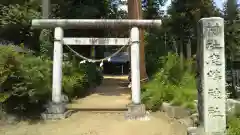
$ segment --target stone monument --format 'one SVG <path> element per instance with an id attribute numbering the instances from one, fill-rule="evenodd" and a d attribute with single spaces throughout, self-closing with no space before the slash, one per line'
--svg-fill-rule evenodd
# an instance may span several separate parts
<path id="1" fill-rule="evenodd" d="M 225 80 L 225 60 L 224 37 L 224 19 L 217 17 L 212 17 L 210 18 L 203 18 L 199 21 L 198 28 L 198 47 L 197 52 L 198 84 L 198 103 L 199 123 L 199 127 L 195 128 L 189 128 L 188 134 L 193 135 L 226 135 L 226 103 Z"/>

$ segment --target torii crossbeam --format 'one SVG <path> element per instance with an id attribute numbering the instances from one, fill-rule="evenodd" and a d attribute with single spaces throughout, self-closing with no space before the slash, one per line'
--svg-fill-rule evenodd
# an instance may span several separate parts
<path id="1" fill-rule="evenodd" d="M 121 27 L 126 27 L 130 28 L 135 27 L 142 28 L 155 27 L 159 27 L 162 25 L 162 21 L 160 20 L 144 20 L 126 19 L 36 19 L 32 20 L 32 27 L 35 28 L 43 29 L 46 28 L 53 28 L 60 27 L 64 29 L 73 29 L 71 28 L 78 29 L 89 29 L 108 28 L 113 28 L 115 29 Z"/>

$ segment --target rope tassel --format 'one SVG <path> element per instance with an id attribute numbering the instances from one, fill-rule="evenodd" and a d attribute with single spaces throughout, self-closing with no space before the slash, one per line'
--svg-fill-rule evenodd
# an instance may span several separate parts
<path id="1" fill-rule="evenodd" d="M 101 61 L 100 66 L 101 67 L 103 67 L 103 61 Z"/>
<path id="2" fill-rule="evenodd" d="M 108 57 L 108 62 L 112 61 L 111 60 L 111 56 L 109 59 Z"/>
<path id="3" fill-rule="evenodd" d="M 82 64 L 86 63 L 86 60 L 82 60 L 81 62 L 80 60 L 80 64 Z"/>

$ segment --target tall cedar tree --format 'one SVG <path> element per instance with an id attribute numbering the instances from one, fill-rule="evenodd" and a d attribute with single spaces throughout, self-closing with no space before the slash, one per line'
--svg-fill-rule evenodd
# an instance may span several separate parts
<path id="1" fill-rule="evenodd" d="M 183 61 L 184 55 L 185 54 L 186 56 L 186 52 L 190 51 L 191 52 L 196 53 L 196 49 L 197 39 L 196 41 L 197 35 L 197 24 L 200 19 L 204 17 L 218 16 L 220 15 L 215 6 L 213 0 L 173 0 L 171 5 L 168 10 L 168 12 L 171 17 L 171 21 L 169 25 L 171 26 L 171 30 L 172 34 L 176 36 L 179 49 L 178 48 L 180 55 Z M 187 46 L 190 41 L 191 45 Z"/>

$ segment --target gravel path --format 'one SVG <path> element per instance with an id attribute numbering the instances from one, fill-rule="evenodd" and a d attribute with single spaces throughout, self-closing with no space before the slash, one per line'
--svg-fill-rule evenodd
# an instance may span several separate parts
<path id="1" fill-rule="evenodd" d="M 133 134 L 140 135 L 186 135 L 186 127 L 175 120 L 171 119 L 161 112 L 154 113 L 150 113 L 150 120 L 146 121 L 132 121 L 124 119 L 124 112 L 120 109 L 126 109 L 126 104 L 130 102 L 129 97 L 130 90 L 123 86 L 126 81 L 126 77 L 121 78 L 111 77 L 105 77 L 103 84 L 95 90 L 95 93 L 83 99 L 77 100 L 68 106 L 68 108 L 79 110 L 67 119 L 56 121 L 51 121 L 41 122 L 34 124 L 30 124 L 27 122 L 22 122 L 16 125 L 6 126 L 0 127 L 0 135 L 135 135 Z"/>

